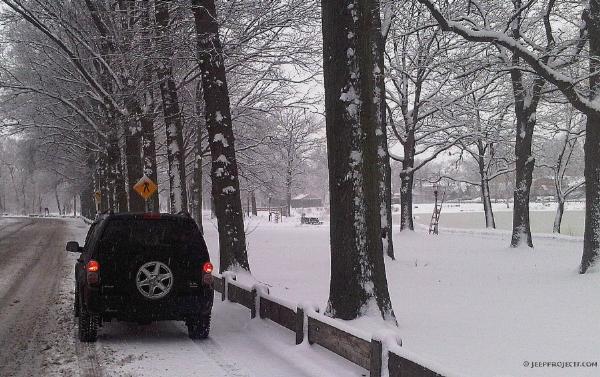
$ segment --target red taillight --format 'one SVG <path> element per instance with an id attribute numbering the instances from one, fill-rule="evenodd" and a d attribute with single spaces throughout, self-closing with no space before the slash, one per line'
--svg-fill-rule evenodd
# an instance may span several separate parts
<path id="1" fill-rule="evenodd" d="M 87 265 L 87 271 L 90 272 L 98 272 L 100 266 L 98 262 L 94 260 L 90 260 Z"/>
<path id="2" fill-rule="evenodd" d="M 142 217 L 144 221 L 145 220 L 156 220 L 161 218 L 161 214 L 160 213 L 152 212 L 146 212 L 148 213 L 144 213 Z"/>
<path id="3" fill-rule="evenodd" d="M 213 267 L 212 263 L 208 262 L 206 262 L 205 264 L 204 262 L 203 269 L 202 267 L 203 272 L 207 274 L 211 274 L 212 273 L 214 268 Z"/>

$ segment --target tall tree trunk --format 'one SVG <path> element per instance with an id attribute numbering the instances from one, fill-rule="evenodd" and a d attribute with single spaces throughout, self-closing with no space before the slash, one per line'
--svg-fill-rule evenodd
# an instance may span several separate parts
<path id="1" fill-rule="evenodd" d="M 246 207 L 247 205 L 246 212 L 246 216 L 249 217 L 250 217 L 250 194 L 248 191 L 246 198 Z"/>
<path id="2" fill-rule="evenodd" d="M 517 130 L 515 150 L 516 164 L 513 215 L 513 225 L 511 243 L 511 247 L 517 247 L 521 245 L 525 242 L 529 247 L 533 247 L 531 234 L 529 212 L 530 192 L 535 160 L 532 155 L 532 140 L 535 121 L 531 121 L 528 112 L 516 109 L 517 113 Z"/>
<path id="3" fill-rule="evenodd" d="M 157 60 L 156 70 L 160 88 L 165 125 L 170 195 L 170 213 L 176 213 L 188 210 L 183 143 L 183 126 L 176 85 L 173 74 L 172 61 L 174 54 L 172 47 L 169 10 L 170 0 L 157 0 L 155 4 L 157 30 L 158 38 L 157 48 L 164 57 Z"/>
<path id="4" fill-rule="evenodd" d="M 203 231 L 202 216 L 203 174 L 202 167 L 203 169 L 203 151 L 202 147 L 203 131 L 205 124 L 199 120 L 202 119 L 203 111 L 202 86 L 199 80 L 196 86 L 196 98 L 195 102 L 196 106 L 196 114 L 198 118 L 196 126 L 196 140 L 194 152 L 195 156 L 194 163 L 193 194 L 193 208 L 194 212 L 193 215 L 201 231 Z"/>
<path id="5" fill-rule="evenodd" d="M 100 192 L 100 202 L 95 210 L 95 212 L 99 211 L 100 212 L 106 211 L 109 207 L 108 175 L 109 171 L 108 163 L 106 153 L 98 153 L 95 161 L 94 184 L 94 192 Z"/>
<path id="6" fill-rule="evenodd" d="M 145 211 L 146 204 L 144 199 L 132 188 L 144 174 L 144 162 L 142 144 L 142 138 L 144 131 L 141 121 L 143 116 L 141 106 L 133 85 L 133 80 L 126 69 L 121 80 L 125 83 L 124 94 L 125 92 L 125 106 L 128 111 L 129 117 L 122 122 L 123 128 L 124 146 L 123 150 L 124 156 L 124 175 L 126 190 L 128 197 L 128 210 L 132 212 L 141 212 Z"/>
<path id="7" fill-rule="evenodd" d="M 393 226 L 391 204 L 392 206 L 391 173 L 390 159 L 388 148 L 386 107 L 385 72 L 384 58 L 385 42 L 380 32 L 374 36 L 377 40 L 374 45 L 373 54 L 376 66 L 374 71 L 375 81 L 375 98 L 379 100 L 376 106 L 376 114 L 379 124 L 379 128 L 376 132 L 378 143 L 378 163 L 380 179 L 380 200 L 381 234 L 384 254 L 395 260 L 392 232 Z M 379 16 L 380 12 L 379 0 L 374 1 L 373 21 L 375 29 L 381 30 L 381 21 Z"/>
<path id="8" fill-rule="evenodd" d="M 586 185 L 586 211 L 583 254 L 579 273 L 585 273 L 591 268 L 597 268 L 600 251 L 600 112 L 587 114 L 585 149 L 585 166 L 584 173 Z M 590 59 L 590 95 L 590 100 L 597 101 L 600 95 L 600 79 L 599 75 L 600 63 L 600 0 L 590 0 L 589 16 L 586 21 L 588 28 Z"/>
<path id="9" fill-rule="evenodd" d="M 585 177 L 586 207 L 583 253 L 580 269 L 580 273 L 586 273 L 590 267 L 597 267 L 600 253 L 600 114 L 587 114 L 585 149 L 585 166 L 584 173 Z M 600 94 L 600 90 L 597 76 L 592 76 L 596 80 L 590 79 L 593 83 L 596 97 Z M 596 56 L 600 55 L 600 43 L 596 40 L 595 49 Z M 596 22 L 600 22 L 600 18 L 596 18 Z M 595 30 L 600 33 L 600 27 Z M 588 30 L 591 36 L 592 29 Z M 600 6 L 597 2 L 595 6 Z"/>
<path id="10" fill-rule="evenodd" d="M 126 171 L 124 175 L 126 191 L 128 196 L 128 210 L 132 212 L 142 212 L 146 209 L 144 199 L 132 188 L 143 175 L 142 146 L 142 131 L 138 119 L 131 119 L 123 123 L 124 146 L 123 151 L 125 155 L 123 167 Z M 139 109 L 139 104 L 134 108 Z M 134 100 L 130 97 L 129 101 Z M 134 105 L 129 105 L 133 107 Z"/>
<path id="11" fill-rule="evenodd" d="M 563 198 L 559 196 L 558 199 L 557 208 L 554 221 L 553 228 L 553 233 L 561 233 L 561 226 L 563 214 L 564 214 L 565 202 Z"/>
<path id="12" fill-rule="evenodd" d="M 118 139 L 115 137 L 109 141 L 108 158 L 111 171 L 109 187 L 111 192 L 112 202 L 109 208 L 116 212 L 128 212 L 128 195 L 126 189 L 122 163 L 123 161 L 121 150 L 119 146 Z"/>
<path id="13" fill-rule="evenodd" d="M 378 162 L 378 141 L 376 133 L 380 125 L 377 112 L 379 98 L 374 97 L 376 84 L 374 74 L 376 63 L 373 54 L 377 41 L 375 34 L 380 32 L 373 23 L 375 17 L 376 7 L 374 1 L 336 0 L 327 0 L 322 3 L 326 124 L 331 205 L 331 278 L 329 299 L 326 311 L 329 316 L 345 319 L 354 319 L 364 314 L 371 307 L 377 307 L 384 319 L 395 321 L 387 287 L 381 235 L 380 196 L 380 178 L 379 169 L 372 169 Z"/>
<path id="14" fill-rule="evenodd" d="M 214 0 L 191 0 L 197 37 L 198 59 L 201 72 L 203 92 L 206 109 L 205 114 L 212 161 L 211 169 L 212 191 L 218 223 L 220 252 L 220 272 L 239 268 L 250 271 L 247 253 L 242 208 L 240 195 L 238 170 L 235 150 L 229 97 L 222 48 L 220 40 Z"/>
<path id="15" fill-rule="evenodd" d="M 154 117 L 149 114 L 144 114 L 141 119 L 140 123 L 142 128 L 142 147 L 144 170 L 144 174 L 150 178 L 154 182 L 158 184 L 155 138 L 154 131 Z M 156 194 L 148 199 L 148 209 L 152 212 L 160 212 L 159 199 L 159 195 Z"/>
<path id="16" fill-rule="evenodd" d="M 413 212 L 413 193 L 414 177 L 414 173 L 409 173 L 401 172 L 400 175 L 401 184 L 400 189 L 401 213 L 400 230 L 409 230 L 414 231 Z"/>
<path id="17" fill-rule="evenodd" d="M 495 229 L 496 227 L 494 215 L 492 205 L 490 190 L 489 185 L 489 181 L 485 175 L 482 180 L 480 185 L 481 189 L 482 200 L 484 208 L 484 212 L 486 224 L 486 228 L 491 228 Z"/>
<path id="18" fill-rule="evenodd" d="M 155 99 L 152 78 L 153 72 L 151 59 L 145 58 L 143 62 L 142 73 L 142 85 L 146 88 L 143 93 L 142 109 L 141 113 L 140 122 L 142 130 L 142 150 L 144 170 L 144 174 L 158 185 L 158 180 L 156 154 L 156 148 L 154 124 L 156 117 L 154 112 L 155 104 Z M 152 48 L 151 38 L 150 5 L 148 1 L 144 1 L 141 5 L 141 16 L 142 36 L 145 48 Z M 158 193 L 148 199 L 148 209 L 153 212 L 160 212 L 160 202 Z"/>
<path id="19" fill-rule="evenodd" d="M 413 214 L 413 197 L 414 175 L 413 166 L 414 168 L 414 153 L 415 155 L 414 131 L 409 130 L 407 133 L 406 140 L 403 146 L 404 156 L 402 163 L 402 169 L 399 174 L 400 180 L 400 194 L 401 214 L 400 229 L 401 231 L 408 230 L 414 231 Z"/>
<path id="20" fill-rule="evenodd" d="M 486 228 L 496 228 L 495 221 L 493 213 L 492 204 L 490 195 L 489 180 L 487 179 L 487 175 L 485 163 L 485 149 L 482 141 L 478 139 L 478 154 L 477 161 L 479 170 L 480 178 L 480 188 L 482 201 L 484 208 L 484 213 L 486 225 Z"/>
<path id="21" fill-rule="evenodd" d="M 530 191 L 535 160 L 532 154 L 532 148 L 533 134 L 536 122 L 536 112 L 545 80 L 540 77 L 534 78 L 532 88 L 526 88 L 524 83 L 523 72 L 519 69 L 520 59 L 513 53 L 511 66 L 516 67 L 510 71 L 514 100 L 514 106 L 516 122 L 516 134 L 515 153 L 516 161 L 512 234 L 511 247 L 519 247 L 525 242 L 529 247 L 533 247 L 530 225 L 529 210 Z M 512 23 L 512 35 L 516 40 L 520 39 L 521 13 Z M 522 0 L 514 0 L 513 4 L 516 10 L 521 10 Z"/>
<path id="22" fill-rule="evenodd" d="M 400 191 L 401 209 L 401 218 L 400 229 L 401 231 L 408 230 L 414 231 L 413 214 L 413 196 L 414 176 L 415 148 L 415 136 L 413 126 L 407 132 L 405 143 L 403 145 L 404 156 L 402 162 L 402 169 L 400 173 L 401 187 Z"/>
<path id="23" fill-rule="evenodd" d="M 251 208 L 252 214 L 253 216 L 257 216 L 257 207 L 255 191 L 253 189 L 251 192 Z"/>
<path id="24" fill-rule="evenodd" d="M 85 183 L 80 193 L 80 214 L 85 217 L 90 219 L 94 218 L 96 211 L 94 200 L 93 180 L 89 176 L 89 181 L 85 182 Z"/>
<path id="25" fill-rule="evenodd" d="M 289 216 L 291 215 L 291 210 L 292 190 L 292 174 L 291 169 L 288 169 L 286 179 L 286 212 L 288 212 L 284 215 Z"/>

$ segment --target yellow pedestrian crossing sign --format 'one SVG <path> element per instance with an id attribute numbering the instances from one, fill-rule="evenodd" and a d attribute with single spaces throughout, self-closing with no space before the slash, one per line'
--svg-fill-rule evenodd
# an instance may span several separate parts
<path id="1" fill-rule="evenodd" d="M 154 194 L 157 190 L 157 185 L 148 177 L 145 174 L 132 188 L 142 197 L 146 200 Z"/>

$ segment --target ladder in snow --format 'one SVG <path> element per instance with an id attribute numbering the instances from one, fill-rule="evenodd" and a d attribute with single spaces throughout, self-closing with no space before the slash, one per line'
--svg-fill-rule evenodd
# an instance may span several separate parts
<path id="1" fill-rule="evenodd" d="M 435 201 L 434 208 L 430 223 L 429 230 L 429 234 L 438 234 L 439 222 L 440 215 L 444 201 L 445 201 L 446 192 L 444 191 L 440 204 L 438 206 L 438 194 L 437 189 L 434 193 L 435 197 Z"/>

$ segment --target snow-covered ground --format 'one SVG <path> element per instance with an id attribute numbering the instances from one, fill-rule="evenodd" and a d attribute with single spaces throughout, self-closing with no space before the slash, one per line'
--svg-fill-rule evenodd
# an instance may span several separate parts
<path id="1" fill-rule="evenodd" d="M 582 368 L 526 368 L 524 362 L 600 362 L 600 302 L 597 298 L 600 285 L 600 273 L 578 275 L 577 269 L 581 256 L 582 242 L 575 238 L 534 237 L 535 249 L 509 249 L 509 233 L 500 231 L 477 234 L 465 232 L 432 236 L 421 232 L 402 234 L 395 228 L 395 261 L 387 260 L 387 275 L 394 309 L 405 348 L 439 364 L 461 376 L 600 376 L 600 367 Z M 299 219 L 286 219 L 284 223 L 273 224 L 261 219 L 253 219 L 247 227 L 250 265 L 255 278 L 271 287 L 271 294 L 297 302 L 311 301 L 323 308 L 328 297 L 329 275 L 329 229 L 327 225 L 299 225 Z M 205 218 L 206 239 L 214 261 L 218 261 L 217 233 L 214 224 Z M 366 332 L 376 332 L 369 321 L 351 324 Z"/>
<path id="2" fill-rule="evenodd" d="M 509 249 L 509 232 L 495 231 L 458 231 L 431 236 L 423 232 L 400 234 L 396 227 L 394 234 L 396 261 L 386 260 L 391 297 L 405 349 L 459 376 L 510 376 L 571 377 L 600 375 L 600 367 L 524 367 L 524 363 L 547 362 L 600 362 L 600 300 L 597 300 L 600 274 L 579 275 L 577 271 L 582 246 L 579 238 L 534 236 L 535 249 Z M 369 373 L 317 346 L 294 346 L 294 334 L 268 321 L 249 318 L 249 311 L 238 304 L 215 302 L 211 338 L 207 341 L 190 341 L 182 323 L 161 323 L 143 326 L 113 322 L 101 329 L 98 343 L 87 349 L 76 341 L 71 309 L 73 292 L 72 265 L 76 256 L 69 255 L 62 272 L 63 280 L 54 312 L 57 325 L 54 338 L 43 339 L 48 376 L 77 376 L 89 363 L 85 355 L 91 355 L 107 376 L 358 376 Z M 263 219 L 254 219 L 247 225 L 250 263 L 255 278 L 269 286 L 272 295 L 294 302 L 313 302 L 324 308 L 328 295 L 329 277 L 329 229 L 327 225 L 299 225 L 299 219 L 285 219 L 283 223 L 272 224 Z M 217 231 L 209 219 L 205 219 L 206 238 L 214 261 L 218 265 Z M 71 239 L 82 241 L 87 227 L 81 220 L 63 219 L 69 226 Z M 370 319 L 345 323 L 368 335 L 379 330 Z M 1 226 L 14 220 L 3 219 Z"/>

